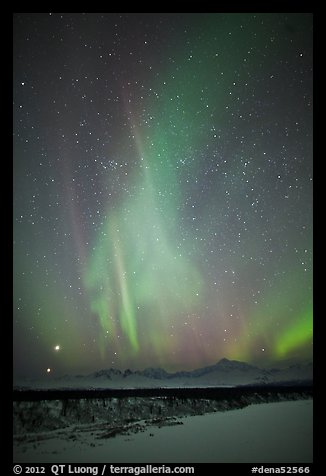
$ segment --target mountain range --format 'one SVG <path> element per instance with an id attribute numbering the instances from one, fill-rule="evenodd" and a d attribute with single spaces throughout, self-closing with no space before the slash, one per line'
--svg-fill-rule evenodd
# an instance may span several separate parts
<path id="1" fill-rule="evenodd" d="M 304 382 L 312 382 L 313 376 L 313 367 L 312 363 L 297 364 L 284 368 L 263 369 L 247 363 L 224 358 L 215 364 L 190 371 L 181 371 L 170 373 L 161 368 L 147 368 L 143 370 L 128 370 L 123 371 L 113 368 L 100 370 L 87 375 L 81 375 L 57 377 L 47 376 L 41 380 L 27 380 L 15 382 L 15 388 L 75 388 L 81 389 L 86 388 L 141 388 L 164 387 L 187 387 L 230 386 L 260 384 L 287 383 L 298 384 Z"/>

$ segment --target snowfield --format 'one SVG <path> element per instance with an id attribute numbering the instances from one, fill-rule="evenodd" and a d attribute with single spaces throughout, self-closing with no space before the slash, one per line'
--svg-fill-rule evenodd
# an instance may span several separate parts
<path id="1" fill-rule="evenodd" d="M 312 415 L 313 403 L 312 399 L 253 404 L 240 409 L 230 410 L 226 401 L 224 411 L 220 401 L 216 413 L 208 413 L 216 402 L 201 401 L 169 402 L 162 399 L 138 399 L 134 398 L 122 404 L 120 399 L 111 399 L 105 403 L 96 400 L 92 401 L 69 402 L 64 409 L 62 401 L 22 402 L 14 402 L 14 462 L 37 463 L 126 463 L 203 463 L 234 462 L 267 463 L 312 463 Z M 108 410 L 110 417 L 108 422 Z"/>
<path id="2" fill-rule="evenodd" d="M 312 463 L 312 363 L 299 364 L 280 369 L 262 369 L 242 362 L 223 359 L 214 365 L 189 371 L 169 373 L 162 369 L 149 368 L 141 371 L 106 369 L 87 375 L 67 376 L 15 382 L 13 411 L 14 421 L 14 462 L 39 463 L 98 463 L 165 463 L 245 462 L 256 463 Z"/>

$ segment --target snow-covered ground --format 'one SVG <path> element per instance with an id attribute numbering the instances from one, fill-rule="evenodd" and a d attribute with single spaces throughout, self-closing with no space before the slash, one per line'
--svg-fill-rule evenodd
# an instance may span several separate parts
<path id="1" fill-rule="evenodd" d="M 140 420 L 123 424 L 126 432 L 121 433 L 118 428 L 116 436 L 112 437 L 114 433 L 107 431 L 107 424 L 100 420 L 76 425 L 72 424 L 49 431 L 36 431 L 25 434 L 21 426 L 17 425 L 14 446 L 14 462 L 49 463 L 164 463 L 246 462 L 255 463 L 312 463 L 312 416 L 313 404 L 312 399 L 303 400 L 256 404 L 239 409 L 186 417 L 166 417 L 161 423 L 156 419 L 150 421 Z M 49 411 L 56 419 L 55 401 Z"/>

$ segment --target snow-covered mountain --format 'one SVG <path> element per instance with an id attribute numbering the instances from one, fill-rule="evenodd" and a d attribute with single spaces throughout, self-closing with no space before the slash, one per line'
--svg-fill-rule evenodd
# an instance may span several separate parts
<path id="1" fill-rule="evenodd" d="M 86 375 L 55 377 L 46 376 L 43 380 L 15 381 L 15 387 L 42 388 L 141 388 L 164 387 L 186 387 L 231 386 L 257 384 L 286 383 L 297 383 L 305 381 L 312 381 L 313 375 L 313 363 L 298 364 L 285 368 L 263 369 L 244 362 L 229 360 L 225 358 L 213 365 L 189 371 L 182 371 L 170 373 L 160 368 L 147 368 L 141 371 L 133 371 L 128 369 L 124 371 L 112 368 L 102 370 Z"/>

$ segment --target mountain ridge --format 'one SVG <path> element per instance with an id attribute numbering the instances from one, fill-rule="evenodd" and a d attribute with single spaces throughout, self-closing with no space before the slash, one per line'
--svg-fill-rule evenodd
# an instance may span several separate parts
<path id="1" fill-rule="evenodd" d="M 312 380 L 313 363 L 299 364 L 293 365 L 284 369 L 265 369 L 240 361 L 223 358 L 215 364 L 187 371 L 168 372 L 160 367 L 156 368 L 149 367 L 142 370 L 133 370 L 127 369 L 123 371 L 115 368 L 103 369 L 93 372 L 87 375 L 64 376 L 58 377 L 46 376 L 41 380 L 27 380 L 15 383 L 14 387 L 47 388 L 128 388 L 173 387 L 216 386 L 229 386 L 276 383 L 283 382 L 295 382 Z"/>
<path id="2" fill-rule="evenodd" d="M 89 376 L 97 376 L 105 375 L 112 376 L 109 374 L 122 375 L 126 377 L 132 374 L 141 375 L 151 378 L 159 379 L 164 378 L 193 377 L 198 377 L 216 370 L 223 370 L 227 371 L 237 369 L 260 369 L 259 367 L 243 362 L 235 360 L 230 360 L 226 358 L 222 358 L 221 360 L 214 364 L 208 366 L 197 368 L 193 370 L 184 370 L 173 372 L 169 372 L 159 367 L 147 367 L 142 370 L 133 370 L 127 369 L 123 371 L 113 368 L 105 369 L 91 373 Z"/>

